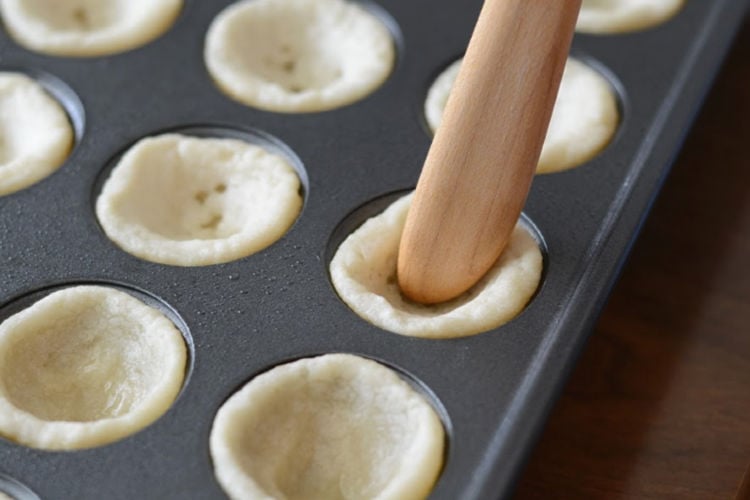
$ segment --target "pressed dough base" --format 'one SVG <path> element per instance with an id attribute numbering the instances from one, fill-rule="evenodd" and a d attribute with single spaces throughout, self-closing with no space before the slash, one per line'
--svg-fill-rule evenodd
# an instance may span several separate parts
<path id="1" fill-rule="evenodd" d="M 408 195 L 395 202 L 382 213 L 368 220 L 341 244 L 330 264 L 330 273 L 333 285 L 343 301 L 362 318 L 383 329 L 403 335 L 433 338 L 446 338 L 467 336 L 489 330 L 509 321 L 523 309 L 538 287 L 543 266 L 541 253 L 535 239 L 519 225 L 514 229 L 509 243 L 497 262 L 477 284 L 460 297 L 437 305 L 425 306 L 405 299 L 399 289 L 396 277 L 396 263 L 401 235 L 412 196 Z"/>
<path id="2" fill-rule="evenodd" d="M 231 5 L 219 14 L 210 27 L 207 35 L 204 56 L 208 70 L 220 89 L 239 102 L 262 109 L 280 112 L 311 112 L 332 109 L 359 100 L 379 87 L 391 72 L 395 58 L 395 47 L 390 33 L 382 22 L 356 2 L 341 0 L 244 0 Z"/>
<path id="3" fill-rule="evenodd" d="M 168 30 L 174 22 L 182 7 L 182 0 L 0 0 L 0 8 L 5 26 L 12 38 L 26 48 L 46 54 L 62 56 L 97 56 L 117 53 L 146 44 Z"/>
<path id="4" fill-rule="evenodd" d="M 610 142 L 618 127 L 619 115 L 616 96 L 607 80 L 597 72 L 576 59 L 569 58 L 566 64 L 559 91 L 536 171 L 538 173 L 550 173 L 565 170 L 581 165 L 594 157 Z M 460 67 L 461 60 L 457 60 L 441 73 L 429 90 L 425 104 L 425 117 L 432 131 L 436 130 L 442 119 L 443 112 Z"/>
<path id="5" fill-rule="evenodd" d="M 371 360 L 348 354 L 330 354 L 281 365 L 256 377 L 226 401 L 216 415 L 210 437 L 210 449 L 217 480 L 232 499 L 268 499 L 331 500 L 348 499 L 405 500 L 426 498 L 439 474 L 443 460 L 444 432 L 439 417 L 425 400 L 391 370 Z"/>
<path id="6" fill-rule="evenodd" d="M 147 426 L 168 410 L 182 386 L 187 357 L 184 339 L 173 323 L 160 312 L 126 293 L 103 286 L 76 286 L 54 292 L 0 324 L 0 435 L 31 447 L 56 450 L 69 450 L 103 445 L 130 435 Z"/>
<path id="7" fill-rule="evenodd" d="M 280 238 L 292 224 L 301 210 L 300 182 L 295 170 L 285 159 L 258 146 L 234 139 L 202 138 L 170 134 L 143 139 L 130 148 L 111 173 L 96 203 L 96 215 L 108 237 L 127 252 L 149 261 L 180 266 L 194 266 L 215 264 L 242 258 L 265 248 Z"/>
<path id="8" fill-rule="evenodd" d="M 676 15 L 683 6 L 685 0 L 583 0 L 577 23 L 576 31 L 583 33 L 602 34 L 614 34 L 641 30 L 653 27 L 666 21 Z"/>
<path id="9" fill-rule="evenodd" d="M 34 80 L 20 73 L 0 72 L 0 195 L 9 194 L 29 186 L 51 174 L 64 163 L 72 147 L 74 135 L 66 113 L 57 101 L 53 98 Z"/>

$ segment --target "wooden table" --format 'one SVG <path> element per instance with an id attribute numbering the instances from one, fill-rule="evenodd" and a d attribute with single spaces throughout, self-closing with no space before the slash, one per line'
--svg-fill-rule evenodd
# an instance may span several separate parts
<path id="1" fill-rule="evenodd" d="M 750 19 L 746 21 L 732 51 L 645 226 L 621 278 L 544 431 L 518 486 L 516 499 L 644 498 L 649 499 L 731 499 L 737 495 L 750 461 Z M 748 485 L 742 498 L 750 498 Z"/>

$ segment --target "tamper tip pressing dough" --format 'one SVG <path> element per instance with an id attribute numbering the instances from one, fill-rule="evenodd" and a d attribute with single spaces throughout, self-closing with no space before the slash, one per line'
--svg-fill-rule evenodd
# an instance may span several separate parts
<path id="1" fill-rule="evenodd" d="M 181 10 L 183 0 L 0 0 L 0 10 L 6 28 L 13 39 L 28 49 L 48 54 L 62 56 L 96 56 L 117 53 L 143 45 L 167 31 Z"/>
<path id="2" fill-rule="evenodd" d="M 96 203 L 96 212 L 100 223 L 109 238 L 127 252 L 149 261 L 180 266 L 195 266 L 221 263 L 245 257 L 270 245 L 282 236 L 298 216 L 302 206 L 301 185 L 297 173 L 285 158 L 262 147 L 235 139 L 203 138 L 172 134 L 144 138 L 129 149 L 113 170 Z"/>
<path id="3" fill-rule="evenodd" d="M 379 19 L 356 2 L 344 0 L 243 0 L 229 6 L 216 17 L 207 34 L 204 56 L 209 72 L 220 89 L 239 102 L 262 109 L 287 113 L 323 111 L 351 103 L 364 97 L 380 86 L 390 73 L 395 59 L 395 48 L 390 32 Z"/>
<path id="4" fill-rule="evenodd" d="M 98 446 L 123 438 L 147 426 L 167 411 L 181 388 L 185 372 L 187 355 L 184 339 L 173 323 L 157 310 L 124 292 L 102 286 L 76 286 L 54 292 L 0 324 L 0 435 L 28 446 L 45 449 L 68 450 Z"/>
<path id="5" fill-rule="evenodd" d="M 281 365 L 256 377 L 226 401 L 216 415 L 210 437 L 210 449 L 217 480 L 231 499 L 326 500 L 348 499 L 407 500 L 426 498 L 441 471 L 445 438 L 441 421 L 429 403 L 389 368 L 367 359 L 347 354 L 330 354 Z"/>
<path id="6" fill-rule="evenodd" d="M 8 194 L 30 186 L 49 175 L 62 165 L 68 156 L 72 147 L 74 136 L 72 128 L 67 116 L 61 105 L 43 89 L 39 83 L 23 74 L 11 72 L 0 72 L 0 195 Z"/>
<path id="7" fill-rule="evenodd" d="M 522 311 L 535 292 L 541 279 L 543 260 L 537 241 L 520 224 L 516 227 L 505 250 L 496 263 L 483 278 L 466 293 L 448 302 L 427 306 L 404 299 L 396 280 L 396 266 L 399 244 L 412 196 L 408 195 L 395 202 L 382 213 L 368 220 L 348 237 L 340 246 L 330 264 L 331 280 L 341 299 L 362 318 L 383 329 L 403 335 L 432 338 L 447 338 L 467 336 L 490 330 L 509 321 Z"/>

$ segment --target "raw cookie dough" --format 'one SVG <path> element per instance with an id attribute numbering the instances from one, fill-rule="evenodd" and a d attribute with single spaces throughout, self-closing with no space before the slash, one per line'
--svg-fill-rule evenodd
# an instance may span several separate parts
<path id="1" fill-rule="evenodd" d="M 429 403 L 390 369 L 371 360 L 348 354 L 331 354 L 281 365 L 256 377 L 224 403 L 216 415 L 210 437 L 210 450 L 217 479 L 231 499 L 325 500 L 354 499 L 395 500 L 423 499 L 428 495 L 441 470 L 445 437 L 441 422 Z"/>
<path id="2" fill-rule="evenodd" d="M 433 338 L 447 338 L 467 336 L 489 330 L 509 321 L 522 310 L 535 292 L 540 281 L 543 263 L 541 253 L 535 239 L 520 225 L 516 227 L 506 248 L 497 262 L 477 284 L 460 297 L 440 304 L 427 306 L 409 301 L 402 296 L 396 278 L 396 265 L 399 242 L 412 196 L 408 195 L 395 202 L 382 213 L 368 220 L 341 244 L 330 264 L 330 272 L 333 285 L 341 298 L 362 318 L 383 329 L 403 335 Z"/>
<path id="3" fill-rule="evenodd" d="M 180 332 L 162 313 L 126 293 L 102 286 L 78 286 L 54 292 L 0 324 L 0 434 L 19 443 L 36 448 L 63 450 L 86 448 L 106 444 L 130 435 L 147 426 L 167 411 L 181 388 L 186 366 L 186 347 Z"/>
<path id="4" fill-rule="evenodd" d="M 576 31 L 586 33 L 604 34 L 629 32 L 649 28 L 664 22 L 675 15 L 683 6 L 685 0 L 583 0 L 577 23 Z"/>
<path id="5" fill-rule="evenodd" d="M 597 72 L 578 60 L 569 58 L 566 64 L 559 91 L 537 168 L 537 173 L 549 173 L 569 169 L 580 165 L 593 158 L 609 143 L 617 129 L 619 120 L 619 114 L 616 95 L 607 80 Z M 428 93 L 425 105 L 425 117 L 433 133 L 440 124 L 445 106 L 451 89 L 457 76 L 461 61 L 460 59 L 449 66 L 435 81 Z"/>
<path id="6" fill-rule="evenodd" d="M 166 134 L 143 139 L 130 148 L 115 167 L 105 184 L 96 204 L 96 211 L 100 224 L 110 239 L 127 252 L 149 261 L 172 265 L 191 266 L 215 264 L 242 258 L 265 248 L 280 238 L 294 222 L 301 209 L 300 181 L 294 169 L 285 159 L 258 146 L 235 139 L 203 138 Z"/>
<path id="7" fill-rule="evenodd" d="M 72 147 L 74 135 L 66 113 L 57 101 L 48 94 L 39 83 L 22 74 L 10 72 L 0 72 L 0 195 L 8 194 L 29 186 L 47 176 L 61 166 L 67 158 Z"/>
<path id="8" fill-rule="evenodd" d="M 228 7 L 217 16 L 208 30 L 204 56 L 210 74 L 223 92 L 242 103 L 262 109 L 281 112 L 309 112 L 327 110 L 354 102 L 374 91 L 390 74 L 395 58 L 394 44 L 390 32 L 380 20 L 357 3 L 344 0 L 242 0 Z"/>
<path id="9" fill-rule="evenodd" d="M 146 44 L 162 34 L 171 27 L 182 6 L 182 0 L 0 0 L 0 8 L 7 31 L 15 41 L 28 49 L 47 54 L 63 56 L 97 56 L 121 52 Z"/>

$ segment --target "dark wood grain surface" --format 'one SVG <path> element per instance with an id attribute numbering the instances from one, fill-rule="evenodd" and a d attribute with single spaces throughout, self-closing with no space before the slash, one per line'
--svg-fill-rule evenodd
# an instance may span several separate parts
<path id="1" fill-rule="evenodd" d="M 632 256 L 531 457 L 516 493 L 516 499 L 598 498 L 615 499 L 737 499 L 750 461 L 750 24 L 747 20 L 700 114 L 633 251 Z M 750 487 L 745 485 L 745 494 L 750 499 Z"/>

